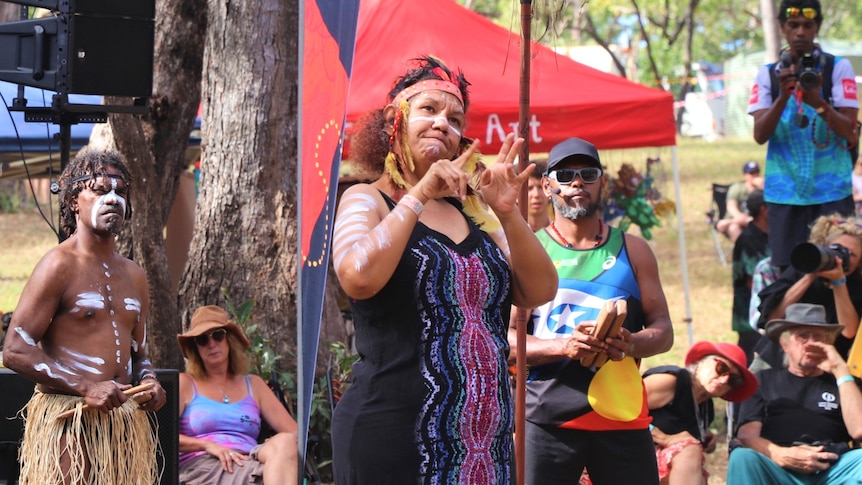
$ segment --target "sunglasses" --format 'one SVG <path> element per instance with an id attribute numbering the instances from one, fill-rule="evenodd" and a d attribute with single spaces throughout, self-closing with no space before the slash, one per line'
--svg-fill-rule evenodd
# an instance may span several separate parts
<path id="1" fill-rule="evenodd" d="M 575 177 L 579 176 L 584 183 L 591 184 L 597 182 L 603 173 L 602 169 L 594 167 L 584 167 L 586 168 L 574 169 L 561 169 L 550 172 L 548 177 L 563 185 L 568 185 L 574 182 Z"/>
<path id="2" fill-rule="evenodd" d="M 744 382 L 743 378 L 740 374 L 733 373 L 731 367 L 724 361 L 720 359 L 716 358 L 715 361 L 715 371 L 718 376 L 722 376 L 729 375 L 729 378 L 728 382 L 732 388 L 736 388 L 741 386 Z"/>
<path id="3" fill-rule="evenodd" d="M 227 329 L 218 329 L 213 331 L 208 334 L 204 334 L 200 335 L 194 337 L 194 342 L 199 346 L 204 346 L 208 345 L 210 337 L 216 342 L 221 342 L 226 339 L 227 333 Z"/>
<path id="4" fill-rule="evenodd" d="M 817 9 L 810 7 L 801 8 L 797 7 L 789 7 L 785 9 L 787 18 L 792 18 L 801 16 L 807 19 L 815 19 L 817 16 Z"/>

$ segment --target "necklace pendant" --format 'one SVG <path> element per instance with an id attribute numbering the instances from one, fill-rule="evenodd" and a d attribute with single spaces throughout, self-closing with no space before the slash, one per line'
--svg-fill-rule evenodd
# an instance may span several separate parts
<path id="1" fill-rule="evenodd" d="M 229 404 L 230 402 L 230 400 L 228 396 L 226 394 L 223 398 L 223 401 L 225 404 Z"/>

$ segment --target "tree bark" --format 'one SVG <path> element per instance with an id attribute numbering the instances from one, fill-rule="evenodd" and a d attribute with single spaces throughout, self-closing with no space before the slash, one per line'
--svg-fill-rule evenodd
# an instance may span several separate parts
<path id="1" fill-rule="evenodd" d="M 111 114 L 107 125 L 96 125 L 90 144 L 115 147 L 125 155 L 135 181 L 131 197 L 133 215 L 130 226 L 121 236 L 120 251 L 140 264 L 148 275 L 150 299 L 148 322 L 149 355 L 155 366 L 163 368 L 182 368 L 183 361 L 176 342 L 176 334 L 181 332 L 177 296 L 172 290 L 168 271 L 163 232 L 177 190 L 180 174 L 187 168 L 186 151 L 200 101 L 200 93 L 204 37 L 206 30 L 206 0 L 160 0 L 157 4 L 154 56 L 153 95 L 150 99 L 151 110 L 148 115 L 139 117 L 126 114 Z M 123 98 L 108 98 L 105 104 L 125 104 L 131 101 Z"/>
<path id="2" fill-rule="evenodd" d="M 225 2 L 210 0 L 204 63 L 203 102 L 201 180 L 196 209 L 195 233 L 192 240 L 187 268 L 180 284 L 184 323 L 197 306 L 209 304 L 223 305 L 221 289 L 225 289 L 236 304 L 252 299 L 255 304 L 252 318 L 265 338 L 272 339 L 277 353 L 284 356 L 296 346 L 297 208 L 297 86 L 298 36 L 298 4 L 276 0 L 262 0 L 255 2 Z"/>
<path id="3" fill-rule="evenodd" d="M 781 48 L 782 40 L 777 17 L 776 5 L 774 0 L 760 0 L 761 13 L 763 33 L 765 44 L 765 62 L 770 63 L 777 62 Z"/>

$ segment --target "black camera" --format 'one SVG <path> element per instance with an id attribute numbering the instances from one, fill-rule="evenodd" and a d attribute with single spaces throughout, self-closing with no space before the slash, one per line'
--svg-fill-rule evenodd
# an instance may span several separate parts
<path id="1" fill-rule="evenodd" d="M 841 258 L 843 271 L 846 273 L 850 270 L 850 253 L 847 248 L 837 243 L 824 247 L 819 246 L 812 243 L 804 242 L 796 245 L 791 252 L 791 264 L 800 271 L 807 273 L 815 273 L 826 270 L 833 269 L 836 265 L 835 260 L 836 256 Z"/>
<path id="2" fill-rule="evenodd" d="M 817 53 L 803 53 L 797 64 L 795 74 L 802 89 L 806 90 L 816 88 L 819 82 L 819 76 L 817 71 L 820 57 Z M 785 51 L 780 54 L 780 61 L 782 69 L 788 68 L 793 64 L 790 52 Z"/>

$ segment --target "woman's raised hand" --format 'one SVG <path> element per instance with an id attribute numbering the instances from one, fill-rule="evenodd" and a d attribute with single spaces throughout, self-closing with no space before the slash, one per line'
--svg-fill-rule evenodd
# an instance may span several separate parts
<path id="1" fill-rule="evenodd" d="M 535 168 L 535 164 L 529 164 L 518 174 L 514 173 L 513 163 L 524 141 L 523 137 L 515 139 L 514 134 L 510 133 L 506 138 L 501 148 L 495 163 L 481 174 L 477 189 L 485 202 L 499 216 L 516 210 L 518 198 L 520 194 L 521 188 Z"/>
<path id="2" fill-rule="evenodd" d="M 455 197 L 462 201 L 466 196 L 468 177 L 463 168 L 466 163 L 474 154 L 478 146 L 478 142 L 474 141 L 461 155 L 454 160 L 441 159 L 431 165 L 426 173 L 416 185 L 426 200 L 440 199 L 446 197 Z"/>

